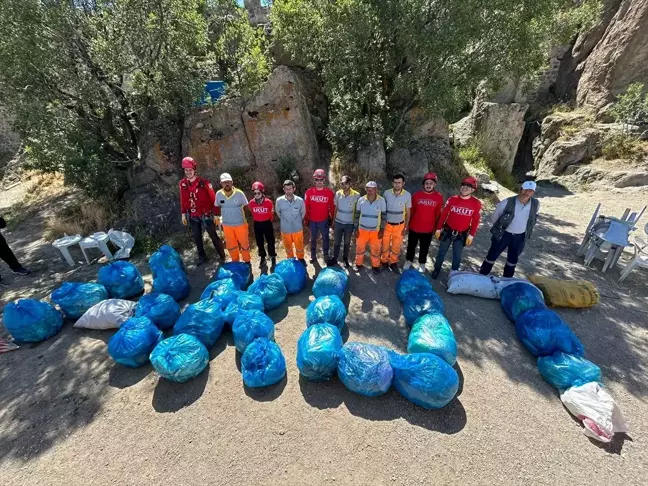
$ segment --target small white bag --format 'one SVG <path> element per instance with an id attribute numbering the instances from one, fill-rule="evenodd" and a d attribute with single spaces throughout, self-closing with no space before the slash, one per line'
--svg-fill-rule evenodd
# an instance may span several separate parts
<path id="1" fill-rule="evenodd" d="M 582 421 L 584 426 L 583 433 L 587 436 L 606 443 L 611 441 L 615 433 L 626 433 L 628 429 L 619 407 L 611 396 L 596 382 L 591 382 L 580 386 L 573 386 L 561 394 L 561 400 L 570 413 Z"/>
<path id="2" fill-rule="evenodd" d="M 133 249 L 135 242 L 135 238 L 127 232 L 119 231 L 112 229 L 108 233 L 109 240 L 119 249 L 114 255 L 114 259 L 126 259 L 130 257 L 131 250 Z"/>
<path id="3" fill-rule="evenodd" d="M 84 313 L 76 322 L 72 327 L 80 328 L 100 330 L 120 328 L 121 324 L 131 317 L 135 309 L 136 303 L 128 300 L 120 299 L 107 299 L 93 306 Z"/>

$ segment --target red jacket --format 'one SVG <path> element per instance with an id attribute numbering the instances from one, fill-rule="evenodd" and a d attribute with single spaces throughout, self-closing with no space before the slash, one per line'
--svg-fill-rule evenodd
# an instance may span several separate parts
<path id="1" fill-rule="evenodd" d="M 253 220 L 256 222 L 271 221 L 273 218 L 273 204 L 271 200 L 265 197 L 264 197 L 262 202 L 259 204 L 254 197 L 250 200 L 248 206 L 252 214 Z"/>
<path id="2" fill-rule="evenodd" d="M 412 202 L 411 215 L 409 227 L 412 231 L 419 233 L 431 233 L 435 231 L 440 213 L 443 207 L 443 197 L 439 192 L 435 191 L 428 193 L 422 190 L 415 193 L 412 197 Z"/>
<path id="3" fill-rule="evenodd" d="M 181 213 L 184 214 L 188 212 L 190 216 L 200 216 L 213 214 L 215 199 L 215 192 L 211 183 L 206 179 L 197 176 L 192 183 L 187 178 L 183 178 L 179 183 Z"/>
<path id="4" fill-rule="evenodd" d="M 333 191 L 326 187 L 320 190 L 314 187 L 311 187 L 306 191 L 304 199 L 306 212 L 305 217 L 306 221 L 321 222 L 326 221 L 333 218 L 335 212 L 334 195 Z"/>
<path id="5" fill-rule="evenodd" d="M 481 202 L 476 198 L 471 196 L 467 199 L 462 199 L 458 194 L 449 198 L 444 207 L 437 225 L 438 230 L 442 229 L 444 225 L 449 227 L 453 231 L 463 232 L 469 229 L 471 236 L 475 236 L 479 225 L 480 219 Z"/>

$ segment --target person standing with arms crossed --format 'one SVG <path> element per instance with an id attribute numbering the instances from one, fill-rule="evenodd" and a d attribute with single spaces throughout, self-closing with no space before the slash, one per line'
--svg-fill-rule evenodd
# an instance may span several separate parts
<path id="1" fill-rule="evenodd" d="M 306 267 L 306 262 L 304 258 L 304 238 L 302 222 L 306 213 L 304 200 L 300 197 L 295 195 L 295 183 L 291 180 L 285 180 L 283 184 L 284 195 L 276 199 L 276 212 L 280 221 L 280 229 L 287 258 L 293 258 L 296 252 L 297 259 Z"/>
<path id="2" fill-rule="evenodd" d="M 259 267 L 262 268 L 266 266 L 266 257 L 269 253 L 272 267 L 276 265 L 275 238 L 273 224 L 274 206 L 271 200 L 266 197 L 263 183 L 257 181 L 252 184 L 252 190 L 255 197 L 249 202 L 249 206 L 253 219 L 253 227 L 260 259 Z M 267 253 L 264 244 L 264 239 L 268 247 Z"/>
<path id="3" fill-rule="evenodd" d="M 325 262 L 329 261 L 329 230 L 335 209 L 334 202 L 334 195 L 331 189 L 324 186 L 326 175 L 323 169 L 316 169 L 313 175 L 315 185 L 307 190 L 304 198 L 306 213 L 304 220 L 304 224 L 308 226 L 310 231 L 311 265 L 316 262 L 316 251 L 318 234 L 322 233 L 322 248 Z"/>
<path id="4" fill-rule="evenodd" d="M 356 204 L 355 221 L 356 255 L 355 266 L 355 270 L 359 272 L 363 267 L 364 256 L 367 244 L 369 244 L 372 269 L 375 274 L 380 273 L 380 247 L 386 222 L 387 210 L 385 200 L 377 194 L 377 184 L 373 181 L 368 181 L 365 187 L 366 191 L 366 195 L 360 198 Z"/>
<path id="5" fill-rule="evenodd" d="M 382 250 L 381 261 L 383 266 L 391 268 L 393 272 L 398 272 L 398 261 L 404 237 L 407 233 L 410 219 L 410 214 L 412 205 L 411 194 L 404 189 L 405 177 L 401 174 L 397 174 L 393 176 L 393 188 L 385 191 L 384 196 L 387 208 L 386 226 L 382 240 Z"/>
<path id="6" fill-rule="evenodd" d="M 249 240 L 248 225 L 245 216 L 244 207 L 248 205 L 248 201 L 244 193 L 240 190 L 234 187 L 232 178 L 229 173 L 224 173 L 220 175 L 221 188 L 216 194 L 215 205 L 217 217 L 215 221 L 217 225 L 222 220 L 223 229 L 225 237 L 226 246 L 232 261 L 239 261 L 239 251 L 244 262 L 250 264 Z"/>
<path id="7" fill-rule="evenodd" d="M 536 223 L 540 204 L 534 196 L 536 188 L 536 183 L 532 181 L 527 181 L 522 184 L 518 195 L 505 199 L 498 204 L 492 218 L 493 225 L 491 229 L 492 238 L 491 246 L 485 259 L 480 268 L 480 274 L 488 275 L 497 259 L 503 251 L 507 250 L 507 259 L 503 273 L 504 277 L 513 277 L 518 259 L 524 248 L 526 240 L 528 240 Z"/>
<path id="8" fill-rule="evenodd" d="M 406 256 L 405 270 L 409 269 L 414 261 L 415 251 L 418 244 L 420 241 L 419 257 L 418 259 L 420 272 L 424 272 L 430 245 L 436 229 L 443 205 L 443 196 L 435 190 L 437 183 L 437 175 L 434 173 L 427 173 L 423 179 L 423 190 L 415 192 L 412 198 L 412 205 Z"/>
<path id="9" fill-rule="evenodd" d="M 207 232 L 222 262 L 224 262 L 226 258 L 222 242 L 216 233 L 214 217 L 214 206 L 216 196 L 212 184 L 207 180 L 197 176 L 196 171 L 197 164 L 193 158 L 185 157 L 182 161 L 182 167 L 186 176 L 179 183 L 181 213 L 183 225 L 190 226 L 194 242 L 198 252 L 198 260 L 197 265 L 201 265 L 207 260 L 203 242 L 203 229 Z"/>
<path id="10" fill-rule="evenodd" d="M 471 194 L 477 189 L 477 181 L 473 176 L 462 179 L 459 195 L 452 196 L 448 199 L 439 219 L 435 236 L 440 242 L 433 273 L 431 278 L 436 279 L 440 273 L 447 250 L 452 244 L 453 250 L 451 270 L 458 270 L 460 265 L 464 246 L 470 246 L 477 231 L 480 219 L 481 202 Z"/>
<path id="11" fill-rule="evenodd" d="M 334 199 L 335 208 L 333 228 L 334 234 L 334 245 L 333 254 L 327 264 L 331 266 L 338 264 L 342 238 L 344 238 L 343 260 L 346 267 L 350 266 L 348 258 L 349 256 L 351 237 L 354 231 L 354 216 L 357 202 L 361 195 L 351 187 L 351 177 L 344 175 L 341 179 L 341 189 L 336 192 Z"/>

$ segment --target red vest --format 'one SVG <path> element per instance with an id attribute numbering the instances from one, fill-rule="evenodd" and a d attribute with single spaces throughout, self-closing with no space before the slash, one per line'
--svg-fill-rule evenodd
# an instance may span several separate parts
<path id="1" fill-rule="evenodd" d="M 191 182 L 185 177 L 179 182 L 181 214 L 189 213 L 189 216 L 199 217 L 205 215 L 212 215 L 214 210 L 215 194 L 212 184 L 206 179 L 200 177 L 196 177 L 195 181 Z"/>
<path id="2" fill-rule="evenodd" d="M 271 200 L 264 197 L 263 201 L 260 205 L 254 198 L 249 202 L 248 206 L 252 214 L 254 222 L 261 222 L 271 220 L 273 219 L 273 204 Z"/>

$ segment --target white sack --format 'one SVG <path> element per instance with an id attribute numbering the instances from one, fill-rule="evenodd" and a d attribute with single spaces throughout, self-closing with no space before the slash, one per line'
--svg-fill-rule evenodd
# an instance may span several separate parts
<path id="1" fill-rule="evenodd" d="M 114 254 L 114 259 L 126 259 L 130 257 L 131 250 L 134 248 L 135 240 L 133 236 L 126 232 L 111 229 L 108 233 L 109 241 L 120 249 Z"/>
<path id="2" fill-rule="evenodd" d="M 93 306 L 84 313 L 76 322 L 73 327 L 100 330 L 120 328 L 121 324 L 131 317 L 135 309 L 136 303 L 128 300 L 120 299 L 107 299 Z"/>
<path id="3" fill-rule="evenodd" d="M 493 282 L 491 277 L 471 272 L 463 272 L 455 271 L 450 273 L 448 281 L 448 287 L 447 291 L 452 294 L 464 294 L 483 298 L 494 299 L 498 299 L 499 295 Z"/>

